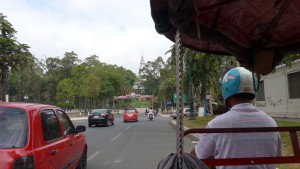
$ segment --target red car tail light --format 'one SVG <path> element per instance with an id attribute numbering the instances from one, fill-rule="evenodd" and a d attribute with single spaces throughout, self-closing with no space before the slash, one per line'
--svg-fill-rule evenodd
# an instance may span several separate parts
<path id="1" fill-rule="evenodd" d="M 32 156 L 23 156 L 25 157 L 20 157 L 15 160 L 13 165 L 13 169 L 34 169 L 34 157 Z"/>

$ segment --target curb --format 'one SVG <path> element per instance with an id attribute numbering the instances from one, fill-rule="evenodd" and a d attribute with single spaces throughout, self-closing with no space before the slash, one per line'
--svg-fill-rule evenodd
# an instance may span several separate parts
<path id="1" fill-rule="evenodd" d="M 88 119 L 88 117 L 70 117 L 71 120 L 79 120 Z"/>
<path id="2" fill-rule="evenodd" d="M 159 113 L 157 113 L 161 116 L 166 117 L 170 117 L 170 115 L 166 115 Z"/>
<path id="3" fill-rule="evenodd" d="M 190 136 L 194 138 L 195 140 L 199 140 L 201 136 L 201 134 L 190 134 L 187 136 Z M 175 127 L 177 123 L 175 120 L 171 120 L 171 122 Z M 188 130 L 189 128 L 185 126 L 183 126 L 184 131 Z"/>

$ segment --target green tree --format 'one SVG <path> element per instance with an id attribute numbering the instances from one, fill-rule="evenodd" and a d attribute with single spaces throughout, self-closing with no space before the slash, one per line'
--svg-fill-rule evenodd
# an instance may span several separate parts
<path id="1" fill-rule="evenodd" d="M 12 71 L 12 72 L 9 77 L 9 92 L 12 97 L 11 98 L 12 101 L 24 101 L 24 95 L 28 95 L 28 100 L 25 101 L 34 102 L 41 102 L 42 100 L 41 94 L 44 90 L 44 85 L 43 74 L 44 76 L 43 70 L 41 66 L 41 64 L 36 58 L 34 63 L 29 63 L 27 67 L 26 67 L 22 70 L 18 70 Z"/>
<path id="2" fill-rule="evenodd" d="M 56 92 L 57 86 L 62 79 L 63 79 L 61 75 L 61 61 L 58 57 L 54 58 L 51 57 L 47 58 L 46 59 L 46 64 L 45 62 L 46 72 L 44 78 L 47 83 L 46 85 L 45 83 L 45 89 L 47 89 L 43 92 L 43 96 L 45 99 L 44 101 L 49 104 L 55 104 L 56 100 Z"/>
<path id="3" fill-rule="evenodd" d="M 101 81 L 100 83 L 100 78 L 95 75 L 96 74 L 91 73 L 89 74 L 88 74 L 83 83 L 82 96 L 89 99 L 90 106 L 88 107 L 92 108 L 96 108 L 97 106 L 97 99 L 99 95 L 100 91 L 100 87 Z"/>
<path id="4" fill-rule="evenodd" d="M 71 69 L 75 66 L 79 64 L 80 60 L 77 55 L 77 54 L 72 51 L 70 52 L 66 52 L 60 62 L 61 66 L 62 72 L 61 72 L 63 77 L 66 78 L 70 78 L 71 74 Z"/>
<path id="5" fill-rule="evenodd" d="M 11 23 L 6 20 L 6 16 L 4 16 L 1 12 L 0 14 L 0 82 L 2 98 L 2 101 L 5 101 L 5 95 L 8 94 L 8 75 L 9 71 L 15 71 L 24 69 L 28 64 L 32 63 L 34 59 L 32 55 L 29 51 L 29 46 L 21 43 L 16 40 L 17 38 L 15 37 L 16 31 L 13 27 Z"/>
<path id="6" fill-rule="evenodd" d="M 142 84 L 145 88 L 147 94 L 153 95 L 157 96 L 160 83 L 161 83 L 161 71 L 165 66 L 165 64 L 162 58 L 163 57 L 159 57 L 153 61 L 148 61 L 145 65 L 145 66 L 142 70 L 141 75 L 140 77 L 146 81 L 142 81 Z"/>
<path id="7" fill-rule="evenodd" d="M 71 70 L 71 79 L 72 85 L 71 85 L 73 88 L 75 96 L 74 101 L 75 99 L 75 105 L 77 105 L 77 108 L 82 108 L 82 107 L 86 108 L 86 98 L 83 97 L 83 85 L 85 81 L 87 76 L 88 76 L 88 72 L 87 68 L 82 65 L 76 65 L 78 66 L 74 66 Z"/>
<path id="8" fill-rule="evenodd" d="M 232 66 L 236 66 L 237 62 L 234 57 L 202 53 L 185 48 L 183 48 L 184 66 L 184 70 L 183 74 L 184 82 L 183 86 L 184 88 L 184 93 L 188 93 L 189 82 L 188 79 L 188 50 L 190 50 L 191 68 L 191 75 L 193 90 L 193 97 L 196 102 L 203 102 L 205 95 L 209 93 L 213 94 L 214 98 L 219 98 L 220 90 L 220 79 L 224 71 Z M 168 52 L 172 54 L 168 60 L 168 64 L 170 64 L 173 72 L 176 72 L 176 57 L 175 46 L 174 44 Z M 176 86 L 176 80 L 175 83 Z"/>
<path id="9" fill-rule="evenodd" d="M 291 67 L 294 60 L 299 59 L 300 59 L 300 54 L 288 54 L 290 55 L 286 55 L 283 59 L 281 63 L 284 64 L 286 64 L 287 67 Z"/>
<path id="10" fill-rule="evenodd" d="M 64 78 L 66 79 L 61 80 L 57 86 L 57 96 L 56 94 L 57 105 L 66 108 L 74 108 L 72 107 L 74 104 L 75 94 L 73 84 L 71 79 L 69 78 Z"/>
<path id="11" fill-rule="evenodd" d="M 99 56 L 95 55 L 92 55 L 92 56 L 85 58 L 83 65 L 86 65 L 88 67 L 93 67 L 97 65 L 101 65 L 101 63 L 99 59 Z"/>

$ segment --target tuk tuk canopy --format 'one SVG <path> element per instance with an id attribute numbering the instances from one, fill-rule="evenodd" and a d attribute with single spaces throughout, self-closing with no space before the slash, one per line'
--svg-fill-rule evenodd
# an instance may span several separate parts
<path id="1" fill-rule="evenodd" d="M 150 0 L 151 10 L 151 14 L 155 24 L 156 31 L 174 42 L 177 28 L 181 31 L 182 46 L 201 52 L 223 55 L 231 55 L 235 57 L 243 67 L 260 74 L 265 75 L 271 72 L 281 61 L 285 55 L 300 52 L 300 11 L 300 1 L 290 0 Z"/>

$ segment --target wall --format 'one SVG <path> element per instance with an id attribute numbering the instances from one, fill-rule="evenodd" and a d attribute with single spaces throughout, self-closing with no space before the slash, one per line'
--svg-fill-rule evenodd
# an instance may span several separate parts
<path id="1" fill-rule="evenodd" d="M 270 73 L 269 75 L 261 77 L 261 78 L 264 82 L 265 100 L 263 101 L 256 101 L 256 106 L 260 109 L 264 111 L 268 114 L 273 117 L 299 118 L 300 118 L 300 98 L 298 99 L 289 99 L 289 95 L 288 82 L 287 75 L 290 73 L 299 72 L 300 70 L 300 60 L 296 60 L 292 67 L 290 68 L 285 67 L 285 65 L 281 65 L 276 67 L 276 72 L 274 73 Z"/>

